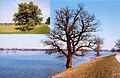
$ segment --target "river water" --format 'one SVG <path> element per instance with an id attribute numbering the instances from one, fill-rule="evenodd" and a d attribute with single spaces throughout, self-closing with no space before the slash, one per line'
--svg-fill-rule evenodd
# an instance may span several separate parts
<path id="1" fill-rule="evenodd" d="M 59 59 L 57 58 L 58 54 L 54 54 L 50 55 L 44 53 L 46 52 L 42 51 L 14 51 L 16 52 L 12 51 L 0 51 L 0 78 L 48 78 L 52 75 L 61 71 L 64 69 L 65 69 L 65 59 Z M 92 52 L 87 54 L 83 57 L 74 57 L 73 60 L 73 65 L 74 67 L 79 65 L 80 64 L 81 64 L 88 61 L 97 54 L 94 52 Z M 115 53 L 109 52 L 101 52 L 101 55 L 106 56 L 104 55 L 118 54 L 116 51 Z"/>

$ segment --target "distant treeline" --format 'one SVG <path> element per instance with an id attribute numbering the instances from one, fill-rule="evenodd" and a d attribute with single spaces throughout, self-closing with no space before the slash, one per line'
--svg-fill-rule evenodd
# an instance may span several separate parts
<path id="1" fill-rule="evenodd" d="M 17 48 L 0 48 L 0 50 L 7 50 L 16 51 L 14 50 L 23 51 L 53 51 L 54 50 L 55 52 L 55 49 L 29 49 L 25 48 L 21 49 Z M 83 50 L 85 51 L 81 50 L 83 52 L 90 52 L 94 50 Z M 101 50 L 101 52 L 111 52 L 108 50 Z M 65 51 L 66 51 L 66 49 L 62 49 Z"/>
<path id="2" fill-rule="evenodd" d="M 9 26 L 7 25 L 11 26 L 16 24 L 14 23 L 0 23 L 0 26 L 7 26 L 5 25 Z"/>
<path id="3" fill-rule="evenodd" d="M 16 23 L 0 23 L 0 26 L 12 26 L 16 25 Z M 45 23 L 40 23 L 43 24 Z"/>
<path id="4" fill-rule="evenodd" d="M 13 50 L 24 51 L 49 51 L 53 49 L 30 49 L 22 48 L 24 49 L 14 48 L 0 48 L 0 50 L 8 50 L 15 51 Z"/>

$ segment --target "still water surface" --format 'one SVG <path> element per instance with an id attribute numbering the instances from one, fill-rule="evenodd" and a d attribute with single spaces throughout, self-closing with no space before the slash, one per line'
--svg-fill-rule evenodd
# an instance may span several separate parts
<path id="1" fill-rule="evenodd" d="M 52 75 L 59 72 L 64 69 L 65 69 L 65 59 L 57 59 L 57 54 L 48 55 L 43 51 L 18 51 L 15 53 L 16 52 L 11 52 L 7 53 L 7 51 L 0 51 L 0 78 L 48 78 Z M 77 57 L 73 59 L 73 65 L 74 67 L 79 65 L 80 64 L 88 61 L 93 57 L 94 57 L 96 53 L 94 52 L 92 52 L 87 54 L 83 57 Z M 101 55 L 106 55 L 117 54 L 115 53 L 119 54 L 116 52 L 117 53 L 107 52 L 102 52 Z"/>

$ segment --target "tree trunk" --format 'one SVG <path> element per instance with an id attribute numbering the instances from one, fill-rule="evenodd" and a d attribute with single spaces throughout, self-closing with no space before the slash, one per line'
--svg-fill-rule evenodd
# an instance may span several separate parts
<path id="1" fill-rule="evenodd" d="M 28 29 L 28 25 L 25 25 L 24 27 L 24 31 L 26 32 L 30 31 Z"/>
<path id="2" fill-rule="evenodd" d="M 70 39 L 70 35 L 67 34 L 67 43 L 68 53 L 66 65 L 66 69 L 71 68 L 72 68 L 72 49 Z"/>
<path id="3" fill-rule="evenodd" d="M 72 68 L 72 54 L 69 54 L 67 58 L 66 67 L 66 69 L 71 68 Z"/>
<path id="4" fill-rule="evenodd" d="M 25 32 L 28 32 L 28 27 L 25 27 Z"/>
<path id="5" fill-rule="evenodd" d="M 97 51 L 97 56 L 100 56 L 100 44 L 101 43 L 97 42 L 96 53 Z"/>
<path id="6" fill-rule="evenodd" d="M 100 56 L 100 54 L 98 50 L 97 52 L 97 56 Z"/>
<path id="7" fill-rule="evenodd" d="M 96 49 L 97 55 L 98 56 L 100 56 L 100 45 L 98 43 L 97 47 L 97 51 Z"/>
<path id="8" fill-rule="evenodd" d="M 27 28 L 25 31 L 26 32 L 28 32 Z"/>
<path id="9" fill-rule="evenodd" d="M 66 64 L 66 69 L 71 68 L 72 68 L 72 52 L 71 41 L 71 37 L 69 28 L 68 23 L 69 20 L 68 20 L 65 27 L 66 31 L 67 44 L 68 54 Z"/>

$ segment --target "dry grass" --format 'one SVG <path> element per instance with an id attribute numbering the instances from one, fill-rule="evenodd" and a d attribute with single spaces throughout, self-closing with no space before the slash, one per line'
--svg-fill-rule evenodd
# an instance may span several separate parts
<path id="1" fill-rule="evenodd" d="M 81 65 L 75 68 L 70 69 L 66 70 L 63 72 L 59 74 L 52 77 L 53 78 L 120 78 L 120 65 L 117 60 L 116 61 L 115 55 L 111 55 L 111 56 L 104 57 L 97 59 L 94 60 L 86 63 L 85 64 L 81 64 Z"/>

